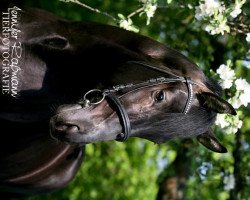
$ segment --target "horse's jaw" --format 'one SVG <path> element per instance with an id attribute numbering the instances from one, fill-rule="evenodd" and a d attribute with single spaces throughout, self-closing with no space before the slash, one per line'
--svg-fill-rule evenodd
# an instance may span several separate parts
<path id="1" fill-rule="evenodd" d="M 60 141 L 71 143 L 84 144 L 94 143 L 102 141 L 106 141 L 115 140 L 122 130 L 119 119 L 116 113 L 107 105 L 101 106 L 105 111 L 106 114 L 104 115 L 100 113 L 99 108 L 88 107 L 83 108 L 77 104 L 72 105 L 66 105 L 59 107 L 56 114 L 51 118 L 50 123 L 50 133 L 52 137 Z"/>

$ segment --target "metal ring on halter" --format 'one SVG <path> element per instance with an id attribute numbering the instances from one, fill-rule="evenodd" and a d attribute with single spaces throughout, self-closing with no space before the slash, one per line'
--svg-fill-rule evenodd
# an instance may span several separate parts
<path id="1" fill-rule="evenodd" d="M 105 96 L 102 90 L 96 89 L 91 89 L 93 90 L 88 90 L 90 91 L 86 92 L 83 98 L 83 103 L 85 106 L 92 105 L 96 105 L 100 103 L 104 100 Z M 87 98 L 88 95 L 92 93 L 96 93 L 96 92 L 101 94 L 101 96 L 100 100 L 99 100 L 95 102 L 92 101 Z"/>

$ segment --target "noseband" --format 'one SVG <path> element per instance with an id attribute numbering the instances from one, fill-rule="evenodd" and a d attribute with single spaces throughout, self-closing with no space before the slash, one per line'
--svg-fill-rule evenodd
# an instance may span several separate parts
<path id="1" fill-rule="evenodd" d="M 193 81 L 188 77 L 182 77 L 168 72 L 164 72 L 174 76 L 173 78 L 162 77 L 150 79 L 146 81 L 141 82 L 134 84 L 132 83 L 113 86 L 112 89 L 103 89 L 105 90 L 94 89 L 87 92 L 79 103 L 85 107 L 92 105 L 96 105 L 101 103 L 105 98 L 111 106 L 113 110 L 115 110 L 118 115 L 120 122 L 122 126 L 122 133 L 118 134 L 116 140 L 119 141 L 126 141 L 131 134 L 131 126 L 129 118 L 127 113 L 119 98 L 116 93 L 123 90 L 129 90 L 122 95 L 122 96 L 140 89 L 153 86 L 167 83 L 180 82 L 186 83 L 188 92 L 188 97 L 184 108 L 182 112 L 183 114 L 187 114 L 191 107 L 193 99 L 193 85 L 200 85 Z M 100 97 L 96 100 L 90 100 L 89 96 L 94 94 Z M 134 60 L 133 63 L 140 64 L 145 64 Z M 150 65 L 151 69 L 153 67 Z"/>

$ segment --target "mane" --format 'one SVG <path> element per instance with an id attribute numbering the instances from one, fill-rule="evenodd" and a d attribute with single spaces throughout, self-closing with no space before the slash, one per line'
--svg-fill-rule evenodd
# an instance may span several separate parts
<path id="1" fill-rule="evenodd" d="M 214 122 L 216 117 L 216 112 L 209 111 L 204 108 L 193 106 L 188 114 L 178 113 L 162 113 L 158 115 L 153 117 L 149 120 L 138 122 L 134 125 L 136 126 L 140 123 L 140 127 L 149 127 L 146 129 L 144 134 L 140 134 L 140 137 L 144 138 L 159 144 L 175 138 L 188 138 L 195 137 L 203 133 L 205 133 Z"/>

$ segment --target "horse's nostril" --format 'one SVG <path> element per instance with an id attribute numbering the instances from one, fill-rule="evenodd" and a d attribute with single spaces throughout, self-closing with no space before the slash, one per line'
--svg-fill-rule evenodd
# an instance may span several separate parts
<path id="1" fill-rule="evenodd" d="M 67 132 L 68 133 L 74 133 L 79 132 L 79 127 L 75 125 L 72 125 L 68 127 Z"/>
<path id="2" fill-rule="evenodd" d="M 55 129 L 60 132 L 71 133 L 75 133 L 79 131 L 80 130 L 79 127 L 73 124 L 67 124 L 59 122 L 57 124 L 56 122 Z"/>

